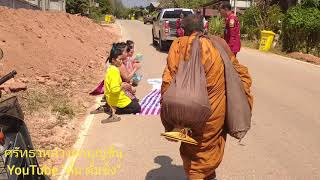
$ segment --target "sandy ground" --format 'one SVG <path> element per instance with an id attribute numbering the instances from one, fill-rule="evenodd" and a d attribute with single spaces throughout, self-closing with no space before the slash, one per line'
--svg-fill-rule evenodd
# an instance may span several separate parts
<path id="1" fill-rule="evenodd" d="M 14 81 L 26 83 L 28 90 L 14 94 L 18 96 L 24 110 L 26 123 L 31 133 L 32 139 L 34 144 L 37 149 L 67 149 L 75 142 L 76 136 L 83 119 L 87 112 L 88 108 L 92 105 L 95 98 L 89 96 L 89 92 L 98 84 L 103 75 L 104 63 L 107 55 L 112 43 L 119 38 L 119 31 L 118 26 L 114 25 L 101 26 L 87 18 L 64 13 L 36 11 L 20 9 L 16 10 L 0 7 L 0 47 L 4 52 L 4 58 L 1 62 L 3 69 L 1 74 L 5 74 L 12 70 L 16 70 L 18 74 Z M 50 160 L 40 159 L 41 164 L 54 164 Z M 12 94 L 3 96 L 11 96 Z"/>
<path id="2" fill-rule="evenodd" d="M 310 54 L 306 54 L 299 52 L 295 52 L 288 54 L 288 56 L 299 60 L 311 63 L 318 65 L 320 65 L 320 57 L 315 56 Z"/>
<path id="3" fill-rule="evenodd" d="M 228 138 L 223 161 L 221 165 L 217 170 L 218 179 L 229 180 L 253 180 L 272 179 L 316 180 L 320 178 L 320 141 L 318 141 L 320 124 L 320 114 L 318 110 L 320 85 L 316 82 L 320 81 L 320 67 L 269 53 L 262 53 L 255 50 L 243 49 L 239 54 L 239 61 L 248 67 L 253 78 L 253 91 L 255 98 L 252 127 L 244 141 L 242 147 L 232 137 Z M 83 150 L 92 151 L 101 149 L 108 150 L 114 146 L 115 155 L 106 161 L 98 158 L 91 158 L 79 157 L 73 167 L 78 169 L 90 167 L 100 168 L 105 167 L 109 168 L 110 175 L 87 176 L 84 171 L 71 175 L 70 179 L 77 180 L 81 179 L 136 180 L 183 180 L 185 177 L 179 152 L 179 144 L 166 141 L 159 134 L 164 131 L 158 116 L 122 116 L 122 121 L 103 125 L 100 121 L 108 116 L 101 114 L 95 117 L 90 128 L 83 145 Z M 145 80 L 149 78 L 160 78 L 165 64 L 166 53 L 159 53 L 151 44 L 151 26 L 137 21 L 120 21 L 124 29 L 124 39 L 133 39 L 136 43 L 137 51 L 144 54 L 143 70 L 145 78 L 137 90 L 140 99 L 151 91 L 151 87 Z M 122 156 L 116 156 L 120 151 Z"/>

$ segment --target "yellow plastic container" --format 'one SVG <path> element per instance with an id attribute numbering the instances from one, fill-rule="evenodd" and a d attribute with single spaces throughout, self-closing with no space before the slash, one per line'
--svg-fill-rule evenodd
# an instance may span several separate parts
<path id="1" fill-rule="evenodd" d="M 105 17 L 105 21 L 108 25 L 111 21 L 111 15 L 106 15 Z"/>
<path id="2" fill-rule="evenodd" d="M 135 20 L 135 17 L 133 16 L 132 15 L 131 20 Z"/>
<path id="3" fill-rule="evenodd" d="M 259 48 L 260 51 L 269 51 L 270 47 L 271 48 L 275 34 L 274 32 L 270 31 L 261 31 L 261 36 Z"/>

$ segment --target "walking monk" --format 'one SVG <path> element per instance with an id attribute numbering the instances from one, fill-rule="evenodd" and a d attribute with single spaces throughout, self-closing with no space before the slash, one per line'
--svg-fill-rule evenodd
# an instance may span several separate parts
<path id="1" fill-rule="evenodd" d="M 182 158 L 185 171 L 189 180 L 198 180 L 215 179 L 216 177 L 215 170 L 219 165 L 223 157 L 226 138 L 226 132 L 224 129 L 224 124 L 226 109 L 226 101 L 224 69 L 224 64 L 217 49 L 212 44 L 210 40 L 204 37 L 200 37 L 201 49 L 201 61 L 205 70 L 209 100 L 211 105 L 212 115 L 207 121 L 203 129 L 198 133 L 193 133 L 192 136 L 198 142 L 198 145 L 194 145 L 182 143 L 180 147 L 180 154 Z M 171 82 L 174 78 L 178 68 L 179 61 L 187 58 L 191 54 L 185 53 L 190 51 L 192 41 L 196 36 L 200 32 L 203 30 L 203 20 L 196 16 L 192 15 L 185 18 L 182 22 L 185 28 L 185 36 L 177 39 L 173 42 L 168 54 L 167 63 L 163 75 L 163 81 L 161 89 L 161 95 L 165 93 Z M 223 39 L 219 38 L 219 40 L 228 53 L 236 70 L 241 78 L 247 95 L 250 106 L 252 109 L 252 97 L 250 93 L 251 81 L 247 68 L 239 63 L 235 56 L 231 51 L 227 44 Z M 162 118 L 162 122 L 166 132 L 171 132 L 174 128 Z"/>

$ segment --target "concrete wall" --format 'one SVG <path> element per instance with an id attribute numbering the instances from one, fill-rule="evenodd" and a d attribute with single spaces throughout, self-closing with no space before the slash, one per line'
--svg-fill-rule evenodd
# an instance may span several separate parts
<path id="1" fill-rule="evenodd" d="M 29 9 L 38 10 L 40 9 L 39 6 L 36 5 L 26 1 L 22 0 L 0 0 L 0 6 L 7 6 L 7 7 L 16 9 L 20 8 Z"/>
<path id="2" fill-rule="evenodd" d="M 65 0 L 0 0 L 0 6 L 6 6 L 11 8 L 15 8 L 36 9 L 40 10 L 38 9 L 53 11 L 61 11 L 65 12 Z M 45 6 L 43 9 L 43 5 Z"/>
<path id="3" fill-rule="evenodd" d="M 25 0 L 32 4 L 37 5 L 35 6 L 40 6 L 40 0 Z"/>
<path id="4" fill-rule="evenodd" d="M 65 11 L 65 5 L 63 0 L 58 0 L 60 1 L 56 0 L 51 0 L 49 3 L 49 8 L 47 9 L 54 11 Z"/>

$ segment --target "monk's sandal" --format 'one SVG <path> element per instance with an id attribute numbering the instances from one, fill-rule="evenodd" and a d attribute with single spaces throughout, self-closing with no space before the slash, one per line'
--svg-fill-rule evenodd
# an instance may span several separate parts
<path id="1" fill-rule="evenodd" d="M 190 128 L 183 128 L 183 129 L 176 131 L 161 133 L 161 136 L 163 136 L 169 139 L 170 139 L 183 142 L 184 143 L 186 143 L 196 145 L 198 144 L 198 142 L 194 140 L 194 139 L 189 136 L 190 133 L 191 136 L 192 132 Z"/>

